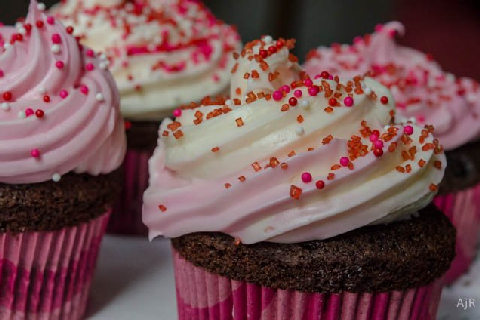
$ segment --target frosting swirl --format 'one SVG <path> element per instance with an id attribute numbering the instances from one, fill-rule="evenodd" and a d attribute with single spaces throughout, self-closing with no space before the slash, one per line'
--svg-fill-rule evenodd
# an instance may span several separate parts
<path id="1" fill-rule="evenodd" d="M 313 76 L 325 71 L 344 77 L 351 77 L 358 74 L 367 74 L 391 89 L 394 97 L 399 115 L 403 118 L 414 119 L 421 124 L 429 123 L 434 125 L 436 136 L 448 151 L 478 138 L 480 134 L 480 87 L 475 81 L 465 78 L 456 78 L 452 75 L 445 73 L 430 55 L 408 48 L 397 45 L 394 40 L 395 35 L 404 33 L 403 25 L 397 22 L 391 22 L 384 26 L 378 25 L 374 34 L 355 38 L 353 45 L 349 46 L 334 45 L 330 48 L 322 47 L 311 51 L 307 59 L 305 68 L 308 73 Z"/>
<path id="2" fill-rule="evenodd" d="M 370 224 L 386 223 L 408 217 L 429 202 L 443 176 L 445 160 L 441 147 L 431 134 L 433 129 L 428 125 L 424 130 L 414 125 L 390 125 L 394 113 L 393 98 L 387 89 L 372 79 L 360 77 L 344 82 L 337 79 L 310 79 L 298 66 L 296 57 L 288 53 L 294 42 L 281 39 L 276 42 L 267 37 L 248 44 L 237 59 L 232 82 L 232 100 L 209 101 L 208 105 L 183 110 L 183 114 L 175 121 L 167 120 L 161 125 L 159 145 L 150 161 L 150 185 L 144 196 L 144 221 L 149 228 L 151 238 L 160 235 L 175 237 L 194 232 L 217 231 L 229 234 L 247 244 L 265 241 L 288 243 L 328 238 Z"/>
<path id="3" fill-rule="evenodd" d="M 126 146 L 123 121 L 120 114 L 118 93 L 114 81 L 109 72 L 101 68 L 102 63 L 86 50 L 79 46 L 77 42 L 62 25 L 39 10 L 36 1 L 32 1 L 26 22 L 17 24 L 17 28 L 5 27 L 0 29 L 1 38 L 4 42 L 0 51 L 0 182 L 14 184 L 42 182 L 52 179 L 59 179 L 61 175 L 71 171 L 95 175 L 112 172 L 122 164 Z"/>
<path id="4" fill-rule="evenodd" d="M 136 119 L 160 119 L 170 114 L 174 108 L 191 101 L 199 101 L 206 95 L 215 95 L 223 93 L 228 86 L 232 64 L 231 52 L 239 48 L 239 37 L 234 28 L 226 25 L 216 19 L 204 5 L 197 1 L 189 0 L 155 0 L 131 2 L 116 0 L 105 1 L 93 0 L 88 1 L 68 0 L 58 5 L 52 11 L 64 22 L 75 26 L 75 34 L 80 36 L 82 43 L 100 52 L 105 52 L 112 64 L 111 69 L 119 88 L 122 100 L 122 112 L 125 117 Z"/>

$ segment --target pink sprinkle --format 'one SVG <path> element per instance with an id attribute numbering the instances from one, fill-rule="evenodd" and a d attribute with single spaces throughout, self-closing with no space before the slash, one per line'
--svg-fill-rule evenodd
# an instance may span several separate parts
<path id="1" fill-rule="evenodd" d="M 305 79 L 304 82 L 305 86 L 309 87 L 313 86 L 313 81 L 309 78 Z"/>
<path id="2" fill-rule="evenodd" d="M 59 34 L 53 34 L 52 37 L 52 42 L 56 44 L 60 44 L 61 42 L 61 38 Z"/>
<path id="3" fill-rule="evenodd" d="M 173 112 L 173 116 L 177 118 L 182 116 L 182 109 L 175 109 Z"/>
<path id="4" fill-rule="evenodd" d="M 61 90 L 59 94 L 62 99 L 63 99 L 67 98 L 69 94 L 68 93 L 66 90 Z"/>
<path id="5" fill-rule="evenodd" d="M 390 29 L 388 32 L 389 37 L 394 38 L 397 32 L 395 29 Z"/>
<path id="6" fill-rule="evenodd" d="M 413 127 L 411 126 L 405 126 L 404 129 L 404 133 L 408 135 L 412 135 L 414 130 L 413 131 Z"/>
<path id="7" fill-rule="evenodd" d="M 287 85 L 283 85 L 285 86 L 282 86 L 281 90 L 286 92 L 287 93 L 291 92 L 290 91 L 290 87 Z"/>
<path id="8" fill-rule="evenodd" d="M 374 140 L 374 144 L 373 142 L 375 148 L 380 149 L 382 149 L 384 144 L 383 145 L 383 141 L 379 139 L 375 141 Z"/>
<path id="9" fill-rule="evenodd" d="M 92 63 L 88 63 L 87 65 L 86 63 L 86 68 L 89 72 L 90 71 L 94 70 L 94 65 Z"/>
<path id="10" fill-rule="evenodd" d="M 347 107 L 351 107 L 354 103 L 354 102 L 353 98 L 349 97 L 347 97 L 344 99 L 344 103 Z"/>
<path id="11" fill-rule="evenodd" d="M 94 51 L 90 49 L 89 48 L 86 52 L 87 56 L 92 57 L 94 57 Z"/>
<path id="12" fill-rule="evenodd" d="M 371 142 L 374 142 L 378 140 L 379 138 L 379 136 L 375 134 L 371 134 L 370 139 Z"/>
<path id="13" fill-rule="evenodd" d="M 363 38 L 362 37 L 358 37 L 358 36 L 354 38 L 354 44 L 359 44 L 363 42 Z"/>
<path id="14" fill-rule="evenodd" d="M 318 88 L 315 86 L 311 86 L 308 90 L 308 92 L 310 95 L 311 96 L 316 96 L 318 93 Z"/>
<path id="15" fill-rule="evenodd" d="M 35 149 L 31 150 L 31 156 L 35 158 L 39 158 L 40 156 L 40 151 L 38 149 Z"/>
<path id="16" fill-rule="evenodd" d="M 0 77 L 4 77 L 4 71 L 2 70 L 0 70 Z"/>
<path id="17" fill-rule="evenodd" d="M 28 107 L 25 111 L 26 118 L 27 117 L 28 117 L 34 114 L 34 113 L 33 109 L 29 108 Z"/>
<path id="18" fill-rule="evenodd" d="M 301 177 L 303 182 L 306 183 L 310 183 L 312 180 L 312 176 L 309 172 L 305 172 L 304 174 L 303 172 Z"/>
<path id="19" fill-rule="evenodd" d="M 278 90 L 274 92 L 273 95 L 273 99 L 276 101 L 280 101 L 283 97 L 283 95 L 281 91 Z"/>
<path id="20" fill-rule="evenodd" d="M 334 79 L 332 75 L 329 75 L 328 80 L 333 80 Z"/>
<path id="21" fill-rule="evenodd" d="M 56 62 L 56 66 L 58 69 L 62 69 L 64 67 L 64 63 L 62 61 L 58 61 Z"/>
<path id="22" fill-rule="evenodd" d="M 348 166 L 350 162 L 348 157 L 344 157 L 340 158 L 340 163 L 343 167 L 347 167 Z"/>
<path id="23" fill-rule="evenodd" d="M 80 91 L 84 94 L 87 95 L 89 92 L 89 88 L 87 86 L 83 85 L 80 87 Z"/>
<path id="24" fill-rule="evenodd" d="M 377 32 L 381 32 L 383 29 L 383 25 L 379 24 L 378 23 L 375 27 L 375 31 Z"/>
<path id="25" fill-rule="evenodd" d="M 47 16 L 47 23 L 51 25 L 53 25 L 55 21 L 53 17 L 49 16 L 48 18 Z"/>
<path id="26" fill-rule="evenodd" d="M 294 93 L 295 97 L 299 98 L 302 97 L 302 93 L 303 94 L 301 90 L 295 90 Z"/>

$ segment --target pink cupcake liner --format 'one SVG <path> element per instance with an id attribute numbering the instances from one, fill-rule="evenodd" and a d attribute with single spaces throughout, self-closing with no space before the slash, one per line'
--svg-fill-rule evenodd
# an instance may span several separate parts
<path id="1" fill-rule="evenodd" d="M 114 207 L 106 233 L 129 235 L 137 235 L 146 236 L 149 231 L 142 221 L 142 214 L 143 192 L 147 189 L 149 181 L 148 162 L 152 155 L 154 150 L 148 151 L 141 151 L 133 149 L 128 149 L 123 166 L 124 174 L 124 179 L 121 196 L 117 201 Z"/>
<path id="2" fill-rule="evenodd" d="M 412 319 L 425 320 L 435 320 L 442 289 L 442 281 L 420 288 L 382 293 L 347 293 L 335 294 L 305 293 L 294 291 L 278 290 L 244 282 L 232 280 L 209 272 L 192 264 L 181 257 L 179 253 L 173 250 L 177 296 L 178 315 L 180 320 L 281 320 L 332 320 L 336 319 L 349 320 L 408 320 Z"/>
<path id="3" fill-rule="evenodd" d="M 86 308 L 88 295 L 103 235 L 104 235 L 110 212 L 107 212 L 101 216 L 81 225 L 53 232 L 28 232 L 17 234 L 5 233 L 0 235 L 0 319 L 82 319 Z"/>
<path id="4" fill-rule="evenodd" d="M 451 194 L 435 197 L 434 204 L 443 211 L 445 215 L 449 218 L 457 230 L 456 243 L 456 256 L 452 263 L 450 268 L 445 277 L 446 284 L 450 284 L 457 279 L 468 270 L 475 258 L 477 241 L 480 230 L 480 184 L 472 188 L 466 190 Z"/>

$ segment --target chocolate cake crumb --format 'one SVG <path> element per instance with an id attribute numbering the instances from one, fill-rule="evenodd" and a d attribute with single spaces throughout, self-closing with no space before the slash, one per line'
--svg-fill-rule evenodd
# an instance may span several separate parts
<path id="1" fill-rule="evenodd" d="M 234 245 L 234 238 L 220 233 L 196 233 L 172 239 L 173 248 L 194 265 L 204 268 L 214 273 L 239 281 L 243 281 L 277 289 L 324 293 L 354 292 L 384 292 L 424 286 L 433 282 L 446 272 L 455 254 L 455 230 L 447 218 L 434 206 L 430 205 L 415 218 L 386 225 L 368 226 L 325 240 L 291 244 L 281 244 L 265 242 L 251 245 Z"/>

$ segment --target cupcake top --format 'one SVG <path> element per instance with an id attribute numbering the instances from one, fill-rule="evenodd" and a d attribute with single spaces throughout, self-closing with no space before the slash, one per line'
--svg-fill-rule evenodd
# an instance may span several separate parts
<path id="1" fill-rule="evenodd" d="M 300 68 L 295 57 L 288 51 L 294 47 L 294 41 L 281 39 L 274 42 L 269 36 L 246 45 L 241 55 L 237 55 L 233 73 L 231 100 L 205 98 L 202 105 L 193 104 L 183 109 L 176 121 L 167 120 L 161 125 L 159 144 L 150 163 L 150 185 L 144 196 L 144 221 L 149 228 L 151 238 L 160 235 L 175 237 L 199 231 L 219 231 L 230 235 L 247 244 L 265 241 L 288 243 L 328 238 L 370 224 L 381 224 L 408 217 L 430 202 L 443 175 L 445 164 L 442 148 L 432 134 L 432 126 L 421 128 L 413 124 L 391 125 L 395 111 L 391 94 L 386 88 L 372 79 L 359 77 L 343 82 L 336 77 L 331 80 L 321 78 L 311 79 Z"/>
<path id="2" fill-rule="evenodd" d="M 64 22 L 75 27 L 75 35 L 80 37 L 82 43 L 98 51 L 106 54 L 111 64 L 111 69 L 120 90 L 122 101 L 122 112 L 125 117 L 140 120 L 158 120 L 170 114 L 174 108 L 191 101 L 199 101 L 206 95 L 215 95 L 223 93 L 228 87 L 232 63 L 231 52 L 240 48 L 240 39 L 234 28 L 219 21 L 212 14 L 201 2 L 192 0 L 154 0 L 136 1 L 114 0 L 66 0 L 52 10 Z"/>
<path id="3" fill-rule="evenodd" d="M 123 161 L 126 145 L 123 120 L 120 113 L 118 92 L 114 80 L 105 68 L 107 63 L 96 58 L 94 52 L 80 46 L 71 34 L 71 30 L 64 27 L 52 17 L 48 16 L 41 10 L 45 7 L 32 0 L 27 18 L 23 23 L 18 23 L 16 27 L 0 27 L 0 183 L 19 184 L 43 182 L 51 179 L 58 181 L 62 175 L 71 171 L 96 175 L 111 172 L 119 167 Z"/>
<path id="4" fill-rule="evenodd" d="M 313 77 L 324 71 L 347 78 L 360 74 L 367 74 L 389 88 L 393 94 L 398 112 L 403 120 L 408 119 L 416 121 L 420 124 L 431 123 L 435 128 L 435 135 L 447 150 L 451 150 L 469 142 L 478 139 L 480 135 L 480 87 L 473 79 L 457 78 L 443 71 L 430 55 L 408 48 L 397 45 L 394 40 L 395 35 L 404 33 L 404 27 L 399 22 L 392 22 L 385 25 L 378 25 L 374 34 L 355 38 L 353 45 L 334 45 L 329 48 L 321 47 L 310 52 L 305 67 L 307 72 Z"/>

